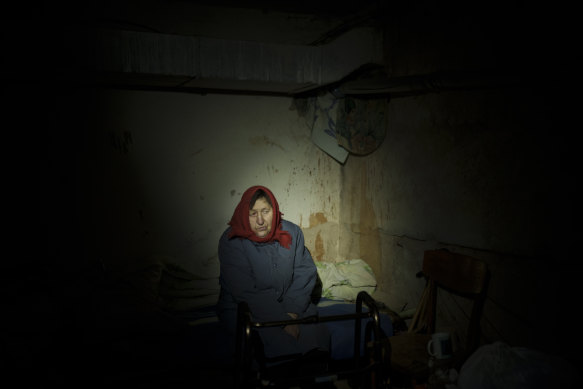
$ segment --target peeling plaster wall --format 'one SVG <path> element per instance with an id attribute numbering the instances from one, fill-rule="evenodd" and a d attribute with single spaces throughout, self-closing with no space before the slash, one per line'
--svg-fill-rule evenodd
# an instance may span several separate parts
<path id="1" fill-rule="evenodd" d="M 556 208 L 571 196 L 571 189 L 558 193 L 555 184 L 562 179 L 568 180 L 571 165 L 565 163 L 566 139 L 551 130 L 562 123 L 547 95 L 533 88 L 502 89 L 446 92 L 390 100 L 389 123 L 385 140 L 379 149 L 365 157 L 350 156 L 342 171 L 342 183 L 340 225 L 340 252 L 364 259 L 375 272 L 380 285 L 375 296 L 395 310 L 416 308 L 425 282 L 414 275 L 421 269 L 424 250 L 444 247 L 453 251 L 467 253 L 487 262 L 492 274 L 483 327 L 485 341 L 502 340 L 512 344 L 539 348 L 560 353 L 566 341 L 559 333 L 542 341 L 536 340 L 545 325 L 540 316 L 542 306 L 569 306 L 573 290 L 570 260 L 566 255 L 570 243 L 561 238 L 561 231 L 572 235 L 569 211 L 563 213 Z M 468 310 L 460 309 L 461 304 L 446 296 L 437 325 L 463 333 Z"/>
<path id="2" fill-rule="evenodd" d="M 90 231 L 86 238 L 109 268 L 137 266 L 148 256 L 158 255 L 170 256 L 180 265 L 195 272 L 217 254 L 217 242 L 244 190 L 255 184 L 267 186 L 275 193 L 285 218 L 304 228 L 307 247 L 317 260 L 336 260 L 338 253 L 338 211 L 341 167 L 310 142 L 310 130 L 292 108 L 292 98 L 280 97 L 205 95 L 115 90 L 102 90 L 95 97 L 94 127 L 87 141 L 88 151 L 80 157 L 88 167 L 81 175 L 80 180 L 89 190 L 83 191 L 82 212 Z M 72 95 L 63 98 L 62 107 L 81 97 Z"/>
<path id="3" fill-rule="evenodd" d="M 139 91 L 103 90 L 89 97 L 74 88 L 55 96 L 50 86 L 31 98 L 28 90 L 20 90 L 21 110 L 15 118 L 30 120 L 33 104 L 44 106 L 33 125 L 42 130 L 43 150 L 41 193 L 42 223 L 56 263 L 65 256 L 79 261 L 62 267 L 78 267 L 84 253 L 75 249 L 82 247 L 90 255 L 99 257 L 108 270 L 143 265 L 145 256 L 156 254 L 170 255 L 186 268 L 196 272 L 216 253 L 217 241 L 243 191 L 250 185 L 263 184 L 274 190 L 286 218 L 303 227 L 307 246 L 316 260 L 331 261 L 362 258 L 371 266 L 380 285 L 375 297 L 397 310 L 416 306 L 424 283 L 414 275 L 421 268 L 423 250 L 444 247 L 486 260 L 493 274 L 483 324 L 486 340 L 502 339 L 514 344 L 558 350 L 565 342 L 561 335 L 573 333 L 573 320 L 566 316 L 549 325 L 548 316 L 571 313 L 579 261 L 577 257 L 579 196 L 575 196 L 577 145 L 568 134 L 574 126 L 568 114 L 581 110 L 554 84 L 569 68 L 561 62 L 567 45 L 539 26 L 540 17 L 520 6 L 504 4 L 504 13 L 491 5 L 475 8 L 427 1 L 422 6 L 405 2 L 393 4 L 387 20 L 387 70 L 390 76 L 424 75 L 439 70 L 495 68 L 525 73 L 531 88 L 444 92 L 390 100 L 388 132 L 380 148 L 368 156 L 350 156 L 343 167 L 312 144 L 306 122 L 293 111 L 291 99 L 283 97 L 202 95 Z M 449 304 L 442 318 L 447 326 L 461 322 L 462 315 Z M 45 115 L 54 124 L 47 130 L 43 125 Z M 549 326 L 558 322 L 560 329 L 549 331 Z"/>
<path id="4" fill-rule="evenodd" d="M 573 184 L 576 174 L 577 143 L 569 134 L 579 110 L 564 86 L 570 85 L 570 34 L 563 30 L 543 31 L 534 24 L 549 17 L 546 10 L 519 4 L 504 4 L 504 11 L 493 3 L 485 7 L 469 4 L 428 1 L 422 4 L 394 3 L 386 25 L 387 71 L 391 77 L 423 75 L 442 70 L 463 71 L 495 70 L 504 75 L 518 75 L 524 82 L 514 87 L 462 88 L 390 99 L 388 132 L 381 147 L 368 156 L 350 156 L 342 170 L 342 190 L 340 198 L 340 252 L 346 256 L 363 258 L 375 271 L 380 286 L 374 296 L 397 311 L 416 307 L 425 283 L 414 276 L 421 269 L 424 251 L 441 247 L 475 256 L 487 263 L 492 274 L 482 325 L 484 342 L 499 340 L 574 358 L 569 334 L 576 331 L 573 321 L 561 320 L 562 329 L 549 331 L 548 312 L 570 312 L 577 303 L 576 277 L 582 265 L 572 255 L 577 252 L 579 209 L 579 196 Z M 446 294 L 438 309 L 438 328 L 463 332 L 469 312 L 462 303 Z"/>
<path id="5" fill-rule="evenodd" d="M 521 91 L 455 92 L 394 100 L 389 104 L 390 122 L 387 137 L 382 147 L 368 157 L 349 160 L 344 178 L 355 174 L 359 178 L 350 185 L 359 189 L 361 206 L 370 201 L 375 209 L 367 214 L 355 213 L 352 218 L 371 218 L 367 222 L 392 235 L 404 235 L 421 239 L 456 243 L 464 246 L 511 252 L 522 255 L 531 255 L 536 248 L 531 245 L 538 241 L 542 232 L 536 228 L 542 215 L 530 211 L 547 202 L 548 187 L 542 149 L 547 142 L 540 128 L 541 117 L 530 115 L 529 110 L 543 112 L 545 104 Z"/>

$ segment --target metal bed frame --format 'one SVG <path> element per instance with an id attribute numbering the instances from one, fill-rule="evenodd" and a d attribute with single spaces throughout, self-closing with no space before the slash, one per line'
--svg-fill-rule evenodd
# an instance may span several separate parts
<path id="1" fill-rule="evenodd" d="M 290 324 L 308 324 L 347 320 L 354 320 L 354 351 L 352 362 L 348 364 L 348 368 L 330 368 L 310 374 L 282 378 L 282 382 L 277 381 L 276 386 L 282 383 L 293 386 L 299 383 L 313 382 L 311 383 L 330 382 L 342 379 L 356 379 L 359 388 L 388 388 L 388 372 L 390 349 L 383 353 L 381 339 L 380 315 L 374 299 L 366 291 L 360 291 L 357 296 L 355 307 L 355 313 L 338 315 L 322 316 L 311 316 L 300 319 L 293 319 L 280 321 L 260 322 L 253 321 L 247 303 L 243 302 L 239 303 L 238 308 L 236 343 L 235 387 L 240 389 L 261 386 L 257 375 L 257 371 L 253 371 L 252 364 L 253 354 L 252 333 L 254 329 L 260 328 L 282 326 Z M 372 318 L 365 328 L 365 355 L 361 357 L 361 319 Z M 368 309 L 367 313 L 362 311 L 363 302 Z M 389 342 L 384 342 L 385 347 L 389 346 Z"/>

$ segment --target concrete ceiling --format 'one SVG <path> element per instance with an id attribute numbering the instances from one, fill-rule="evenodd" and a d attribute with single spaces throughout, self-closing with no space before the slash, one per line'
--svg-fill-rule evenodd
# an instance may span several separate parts
<path id="1" fill-rule="evenodd" d="M 393 96 L 427 91 L 515 83 L 510 74 L 529 72 L 535 76 L 550 69 L 566 51 L 560 39 L 569 35 L 539 28 L 539 12 L 523 5 L 503 6 L 487 3 L 462 7 L 463 2 L 439 2 L 428 0 L 417 2 L 394 2 L 390 0 L 323 1 L 145 0 L 96 0 L 89 2 L 58 0 L 35 7 L 25 2 L 14 4 L 3 12 L 2 35 L 5 58 L 2 65 L 2 76 L 12 82 L 33 84 L 41 82 L 96 84 L 121 87 L 176 90 L 192 92 L 258 93 L 295 95 L 341 85 L 344 93 L 387 93 Z"/>
<path id="2" fill-rule="evenodd" d="M 378 17 L 382 2 L 378 0 L 346 1 L 327 1 L 269 1 L 257 0 L 253 1 L 205 0 L 122 0 L 103 4 L 90 10 L 89 17 L 103 26 L 168 34 L 251 41 L 304 45 L 321 44 L 356 25 L 373 25 Z"/>
<path id="3" fill-rule="evenodd" d="M 376 0 L 350 1 L 251 1 L 247 2 L 190 0 L 124 0 L 109 1 L 63 9 L 62 14 L 74 12 L 78 16 L 59 28 L 61 36 L 56 36 L 55 40 L 66 40 L 62 50 L 63 61 L 61 74 L 78 76 L 78 69 L 89 70 L 93 81 L 103 84 L 140 88 L 165 88 L 194 91 L 213 91 L 255 93 L 271 93 L 293 95 L 320 88 L 339 81 L 364 67 L 383 65 L 382 23 L 379 19 L 383 2 Z"/>

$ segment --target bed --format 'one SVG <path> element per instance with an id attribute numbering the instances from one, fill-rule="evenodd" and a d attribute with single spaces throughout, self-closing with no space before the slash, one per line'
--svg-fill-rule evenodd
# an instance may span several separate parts
<path id="1" fill-rule="evenodd" d="M 330 365 L 328 371 L 317 373 L 312 378 L 316 380 L 330 380 L 354 373 L 356 368 L 362 373 L 367 370 L 383 369 L 382 340 L 393 335 L 393 328 L 390 316 L 378 310 L 379 304 L 372 298 L 377 283 L 368 267 L 362 260 L 354 260 L 335 264 L 318 264 L 319 277 L 322 282 L 321 297 L 317 300 L 318 316 L 304 319 L 304 323 L 315 322 L 324 322 L 328 328 L 331 336 Z M 253 323 L 244 305 L 240 305 L 240 318 L 238 339 L 224 331 L 219 322 L 215 312 L 218 295 L 218 280 L 195 277 L 189 279 L 185 273 L 170 267 L 166 279 L 162 279 L 160 294 L 165 297 L 167 302 L 173 299 L 174 314 L 188 323 L 188 341 L 183 343 L 182 351 L 189 361 L 200 368 L 201 373 L 212 371 L 236 371 L 235 381 L 241 386 L 249 382 L 249 377 L 256 377 L 255 371 L 261 368 L 254 359 L 253 344 L 250 337 L 251 329 L 266 325 L 281 325 L 285 323 Z M 367 348 L 367 344 L 380 348 Z"/>
<path id="2" fill-rule="evenodd" d="M 171 387 L 175 388 L 198 387 L 233 388 L 233 381 L 238 361 L 235 336 L 230 336 L 219 324 L 215 311 L 220 289 L 218 280 L 219 266 L 217 256 L 196 263 L 188 262 L 189 269 L 183 268 L 184 263 L 178 264 L 170 257 L 155 256 L 142 261 L 129 271 L 105 273 L 103 279 L 90 290 L 85 303 L 76 310 L 71 332 L 75 339 L 71 346 L 75 361 L 79 363 L 77 370 L 81 376 L 91 377 L 102 386 L 135 387 L 138 383 L 144 387 Z M 359 260 L 335 265 L 317 263 L 322 289 L 317 305 L 319 317 L 353 314 L 356 310 L 356 295 L 363 291 L 374 298 L 376 282 L 366 265 Z M 349 369 L 354 355 L 355 323 L 353 319 L 326 322 L 332 337 L 331 361 L 347 361 Z M 379 313 L 379 326 L 384 336 L 391 336 L 394 330 L 391 315 Z M 371 321 L 371 317 L 363 317 L 359 340 L 359 356 L 366 355 L 366 323 Z M 369 311 L 365 304 L 362 311 Z"/>
<path id="3" fill-rule="evenodd" d="M 204 357 L 223 361 L 227 358 L 231 358 L 235 345 L 234 338 L 232 346 L 223 341 L 228 335 L 221 330 L 219 324 L 214 305 L 209 305 L 180 315 L 188 321 L 189 326 L 193 333 L 197 333 L 197 338 L 201 338 L 201 345 L 208 343 L 208 347 L 200 347 L 205 349 Z M 331 342 L 333 347 L 331 351 L 331 358 L 340 360 L 353 357 L 354 322 L 347 320 L 325 322 L 331 334 Z M 350 315 L 356 312 L 356 302 L 323 298 L 317 306 L 319 317 L 325 317 L 343 315 Z M 388 314 L 380 313 L 380 327 L 386 337 L 393 335 L 392 323 Z M 364 317 L 361 336 L 361 352 L 364 352 L 364 340 L 366 323 L 374 319 L 368 317 Z M 366 305 L 364 311 L 367 312 Z"/>
<path id="4" fill-rule="evenodd" d="M 354 303 L 325 300 L 318 304 L 318 315 L 301 319 L 269 322 L 253 322 L 247 303 L 239 302 L 235 360 L 236 373 L 235 382 L 237 387 L 257 387 L 259 382 L 267 382 L 271 385 L 285 385 L 285 387 L 335 381 L 341 379 L 354 379 L 360 382 L 359 387 L 383 387 L 388 377 L 387 356 L 383 349 L 384 341 L 387 337 L 392 335 L 392 325 L 388 315 L 380 313 L 375 301 L 366 291 L 360 291 Z M 258 337 L 253 338 L 253 331 L 261 328 L 294 324 L 303 324 L 310 325 L 310 323 L 323 323 L 328 327 L 331 337 L 331 353 L 323 353 L 318 357 L 310 354 L 286 361 L 267 364 L 260 351 L 254 354 L 254 344 L 259 342 Z"/>

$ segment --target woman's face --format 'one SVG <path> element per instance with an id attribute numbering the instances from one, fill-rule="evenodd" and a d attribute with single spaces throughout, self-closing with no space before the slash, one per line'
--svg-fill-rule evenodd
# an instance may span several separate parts
<path id="1" fill-rule="evenodd" d="M 261 197 L 256 200 L 256 201 L 252 208 L 250 209 L 249 214 L 249 218 L 250 226 L 255 235 L 261 238 L 265 237 L 271 230 L 272 226 L 273 214 L 273 210 L 265 198 Z"/>

